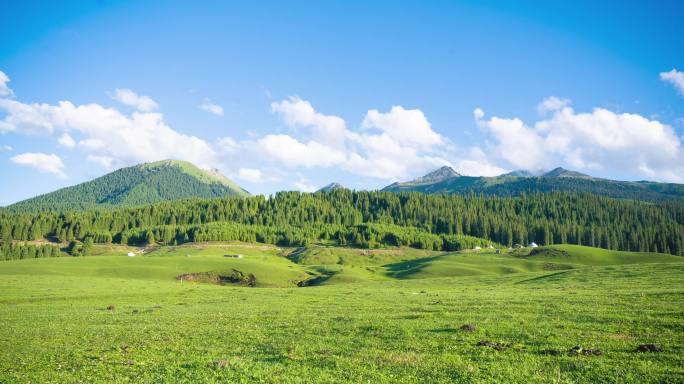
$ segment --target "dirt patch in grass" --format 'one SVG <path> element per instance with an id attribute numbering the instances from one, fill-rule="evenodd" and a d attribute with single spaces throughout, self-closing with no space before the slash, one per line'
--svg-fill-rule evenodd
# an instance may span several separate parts
<path id="1" fill-rule="evenodd" d="M 494 349 L 498 351 L 502 351 L 509 347 L 507 346 L 509 345 L 502 343 L 496 342 L 485 340 L 477 343 L 476 346 L 485 347 L 489 347 Z"/>
<path id="2" fill-rule="evenodd" d="M 183 274 L 176 277 L 177 280 L 223 285 L 231 284 L 251 287 L 255 287 L 257 283 L 256 277 L 252 273 L 246 274 L 233 268 L 232 271 L 227 273 L 209 272 L 204 272 Z"/>
<path id="3" fill-rule="evenodd" d="M 229 365 L 230 364 L 228 360 L 224 359 L 219 359 L 209 363 L 208 366 L 213 368 L 220 369 L 227 368 Z"/>
<path id="4" fill-rule="evenodd" d="M 602 350 L 596 349 L 590 349 L 584 348 L 580 346 L 575 346 L 568 351 L 568 355 L 573 356 L 602 356 L 603 354 Z"/>
<path id="5" fill-rule="evenodd" d="M 533 248 L 527 256 L 530 257 L 537 255 L 542 255 L 557 258 L 568 257 L 571 255 L 567 251 L 559 249 L 551 248 Z"/>
<path id="6" fill-rule="evenodd" d="M 629 340 L 633 339 L 633 337 L 626 334 L 620 333 L 612 333 L 605 335 L 609 338 L 615 340 Z"/>
<path id="7" fill-rule="evenodd" d="M 392 352 L 394 353 L 389 353 L 383 357 L 383 360 L 391 364 L 396 365 L 405 365 L 412 366 L 420 361 L 420 357 L 416 353 L 410 352 Z"/>

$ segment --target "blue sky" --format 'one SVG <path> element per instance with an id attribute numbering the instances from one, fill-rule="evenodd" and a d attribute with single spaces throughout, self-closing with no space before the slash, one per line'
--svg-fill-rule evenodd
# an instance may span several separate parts
<path id="1" fill-rule="evenodd" d="M 522 6 L 513 2 L 263 2 L 176 2 L 138 1 L 0 2 L 0 149 L 1 205 L 94 178 L 119 167 L 166 158 L 180 158 L 220 170 L 254 193 L 269 193 L 286 189 L 312 190 L 334 180 L 356 189 L 376 189 L 393 181 L 409 179 L 446 164 L 467 175 L 493 175 L 515 169 L 544 170 L 558 165 L 599 176 L 620 179 L 684 182 L 684 42 L 681 25 L 682 2 L 532 2 Z"/>

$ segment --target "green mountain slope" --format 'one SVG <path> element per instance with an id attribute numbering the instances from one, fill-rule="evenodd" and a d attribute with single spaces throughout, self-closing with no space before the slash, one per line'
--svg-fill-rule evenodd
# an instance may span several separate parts
<path id="1" fill-rule="evenodd" d="M 204 170 L 188 162 L 173 160 L 165 160 L 152 163 L 147 163 L 120 169 L 93 180 L 19 202 L 7 207 L 8 211 L 54 211 L 113 206 L 128 206 L 197 197 L 202 198 L 233 196 L 249 196 L 248 192 L 215 170 Z"/>
<path id="2" fill-rule="evenodd" d="M 526 193 L 562 191 L 577 192 L 585 192 L 615 198 L 630 199 L 648 201 L 661 201 L 676 198 L 684 198 L 684 185 L 680 184 L 651 182 L 647 181 L 630 182 L 626 181 L 617 181 L 592 177 L 581 173 L 567 170 L 559 167 L 537 177 L 526 171 L 516 171 L 494 177 L 482 177 L 462 176 L 448 167 L 443 167 L 438 170 L 411 181 L 394 183 L 381 190 L 390 192 L 413 191 L 426 193 L 465 194 L 471 193 L 504 196 L 515 196 Z M 431 177 L 437 172 L 444 177 Z"/>

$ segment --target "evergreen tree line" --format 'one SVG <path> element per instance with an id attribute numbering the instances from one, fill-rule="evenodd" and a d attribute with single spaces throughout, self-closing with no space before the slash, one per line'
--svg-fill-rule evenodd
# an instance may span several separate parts
<path id="1" fill-rule="evenodd" d="M 207 223 L 230 223 L 269 228 L 271 232 L 260 230 L 267 237 L 290 231 L 295 244 L 298 231 L 308 231 L 307 227 L 346 228 L 360 232 L 363 224 L 382 224 L 413 228 L 427 234 L 477 237 L 507 246 L 535 242 L 539 244 L 579 244 L 618 250 L 660 252 L 684 255 L 684 200 L 675 200 L 659 203 L 619 200 L 590 194 L 561 192 L 504 197 L 473 195 L 432 195 L 412 192 L 402 193 L 336 190 L 330 193 L 280 192 L 270 197 L 195 199 L 166 202 L 138 207 L 37 214 L 0 212 L 0 235 L 4 239 L 32 240 L 51 236 L 67 242 L 92 237 L 95 242 L 112 241 L 118 243 L 144 242 L 139 233 L 147 230 L 160 241 L 165 241 L 171 235 L 153 232 L 166 226 L 177 242 L 201 241 L 204 231 L 216 230 Z M 179 238 L 175 238 L 178 227 L 186 232 Z M 386 241 L 374 239 L 381 245 Z M 196 232 L 187 232 L 191 226 Z M 307 240 L 317 237 L 306 235 Z"/>
<path id="2" fill-rule="evenodd" d="M 300 227 L 279 228 L 271 226 L 251 225 L 227 222 L 214 222 L 205 224 L 187 226 L 167 225 L 144 229 L 134 229 L 123 231 L 119 242 L 132 245 L 160 243 L 174 245 L 189 242 L 220 241 L 229 241 L 258 242 L 283 246 L 307 246 L 313 242 L 322 241 L 342 246 L 350 246 L 366 248 L 375 248 L 383 246 L 408 246 L 421 249 L 442 250 L 452 251 L 494 245 L 491 241 L 470 236 L 449 234 L 435 234 L 416 228 L 385 224 L 362 224 L 354 226 L 347 226 L 331 224 L 311 225 Z"/>
<path id="3" fill-rule="evenodd" d="M 6 260 L 29 259 L 38 258 L 57 257 L 62 256 L 59 247 L 55 245 L 35 245 L 15 243 L 3 243 L 0 247 L 0 260 Z"/>

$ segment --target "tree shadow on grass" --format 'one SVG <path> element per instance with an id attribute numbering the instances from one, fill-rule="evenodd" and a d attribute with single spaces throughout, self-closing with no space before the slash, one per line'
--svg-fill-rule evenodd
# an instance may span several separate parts
<path id="1" fill-rule="evenodd" d="M 423 258 L 406 261 L 384 265 L 387 269 L 386 275 L 390 277 L 401 279 L 408 278 L 417 273 L 421 270 L 427 266 L 433 261 L 441 257 L 441 255 L 437 255 L 439 256 L 434 256 Z"/>
<path id="2" fill-rule="evenodd" d="M 565 271 L 556 272 L 539 276 L 532 278 L 519 281 L 514 284 L 522 284 L 536 282 L 542 282 L 559 280 L 565 277 L 564 275 L 574 270 L 563 270 Z"/>

